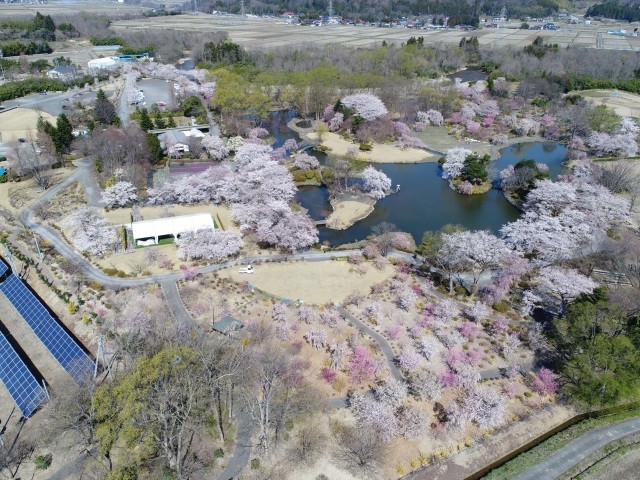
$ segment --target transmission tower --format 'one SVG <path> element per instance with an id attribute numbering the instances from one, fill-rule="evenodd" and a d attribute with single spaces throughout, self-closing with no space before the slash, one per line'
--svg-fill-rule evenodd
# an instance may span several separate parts
<path id="1" fill-rule="evenodd" d="M 328 12 L 330 20 L 333 16 L 333 0 L 329 0 L 329 8 Z"/>
<path id="2" fill-rule="evenodd" d="M 241 0 L 241 9 L 240 13 L 242 17 L 243 16 L 245 15 L 245 9 L 244 0 Z"/>

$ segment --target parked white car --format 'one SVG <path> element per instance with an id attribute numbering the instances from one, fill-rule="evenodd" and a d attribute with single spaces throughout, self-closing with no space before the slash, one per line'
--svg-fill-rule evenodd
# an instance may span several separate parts
<path id="1" fill-rule="evenodd" d="M 239 273 L 253 274 L 254 273 L 254 269 L 252 265 L 249 265 L 245 267 L 241 267 L 239 270 Z"/>

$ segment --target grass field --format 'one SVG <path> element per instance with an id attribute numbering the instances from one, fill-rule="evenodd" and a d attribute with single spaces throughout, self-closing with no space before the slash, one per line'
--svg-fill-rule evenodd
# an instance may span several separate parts
<path id="1" fill-rule="evenodd" d="M 17 108 L 0 114 L 0 141 L 5 142 L 18 140 L 16 139 L 20 138 L 28 139 L 32 136 L 35 140 L 38 120 L 41 117 L 47 121 L 55 123 L 56 118 L 47 113 L 25 108 Z"/>

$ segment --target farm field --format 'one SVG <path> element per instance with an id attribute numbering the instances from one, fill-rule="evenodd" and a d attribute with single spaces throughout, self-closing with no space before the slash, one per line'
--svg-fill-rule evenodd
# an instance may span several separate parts
<path id="1" fill-rule="evenodd" d="M 595 89 L 593 90 L 578 91 L 570 92 L 568 95 L 578 94 L 594 105 L 605 105 L 613 109 L 618 115 L 636 118 L 640 118 L 640 95 L 622 91 L 614 90 Z"/>
<path id="2" fill-rule="evenodd" d="M 114 29 L 168 29 L 198 31 L 226 31 L 231 39 L 247 48 L 271 48 L 297 44 L 313 43 L 318 44 L 338 44 L 354 47 L 365 47 L 385 41 L 389 43 L 401 43 L 413 36 L 424 36 L 426 43 L 449 43 L 458 44 L 462 37 L 477 36 L 481 45 L 507 46 L 522 47 L 532 43 L 537 36 L 543 36 L 548 42 L 557 43 L 560 47 L 575 46 L 609 49 L 640 50 L 640 37 L 621 37 L 607 34 L 607 30 L 617 25 L 605 23 L 594 25 L 561 25 L 561 29 L 556 31 L 524 30 L 518 29 L 516 24 L 507 29 L 482 29 L 473 32 L 457 31 L 418 30 L 402 28 L 384 28 L 353 26 L 334 26 L 310 27 L 287 24 L 278 19 L 254 18 L 242 18 L 238 16 L 216 16 L 202 14 L 198 15 L 183 15 L 176 17 L 160 17 L 125 20 L 114 22 Z"/>

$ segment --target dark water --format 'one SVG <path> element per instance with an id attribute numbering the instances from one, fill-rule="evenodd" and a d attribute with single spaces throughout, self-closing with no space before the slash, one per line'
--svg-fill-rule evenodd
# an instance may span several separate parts
<path id="1" fill-rule="evenodd" d="M 417 164 L 373 164 L 391 178 L 393 187 L 400 184 L 400 191 L 390 195 L 376 203 L 374 212 L 348 229 L 340 231 L 319 227 L 320 241 L 335 245 L 345 244 L 364 239 L 371 233 L 371 227 L 383 221 L 394 223 L 401 230 L 411 233 L 416 241 L 420 241 L 424 232 L 428 230 L 436 230 L 447 224 L 461 224 L 470 229 L 487 229 L 497 233 L 501 226 L 518 218 L 519 211 L 507 201 L 500 190 L 492 189 L 487 194 L 469 196 L 460 194 L 452 190 L 446 181 L 441 178 L 441 168 L 436 162 Z M 562 172 L 568 149 L 555 142 L 518 143 L 502 149 L 500 158 L 490 163 L 490 172 L 494 177 L 501 170 L 524 159 L 531 159 L 547 165 L 553 179 Z M 300 187 L 296 198 L 314 220 L 324 219 L 332 210 L 328 200 L 328 194 L 325 188 L 311 187 Z M 286 123 L 295 116 L 295 112 L 274 112 L 266 126 L 276 139 L 275 146 L 280 146 L 288 138 L 298 138 L 297 134 L 286 127 Z M 327 159 L 326 155 L 315 152 L 308 152 L 317 156 L 323 165 Z"/>
<path id="2" fill-rule="evenodd" d="M 455 81 L 455 78 L 459 78 L 464 82 L 486 81 L 488 77 L 488 74 L 479 70 L 475 69 L 467 69 L 446 76 L 451 79 Z"/>
<path id="3" fill-rule="evenodd" d="M 180 70 L 191 70 L 195 68 L 194 60 L 190 59 L 185 59 L 184 62 L 175 64 L 175 67 Z"/>

